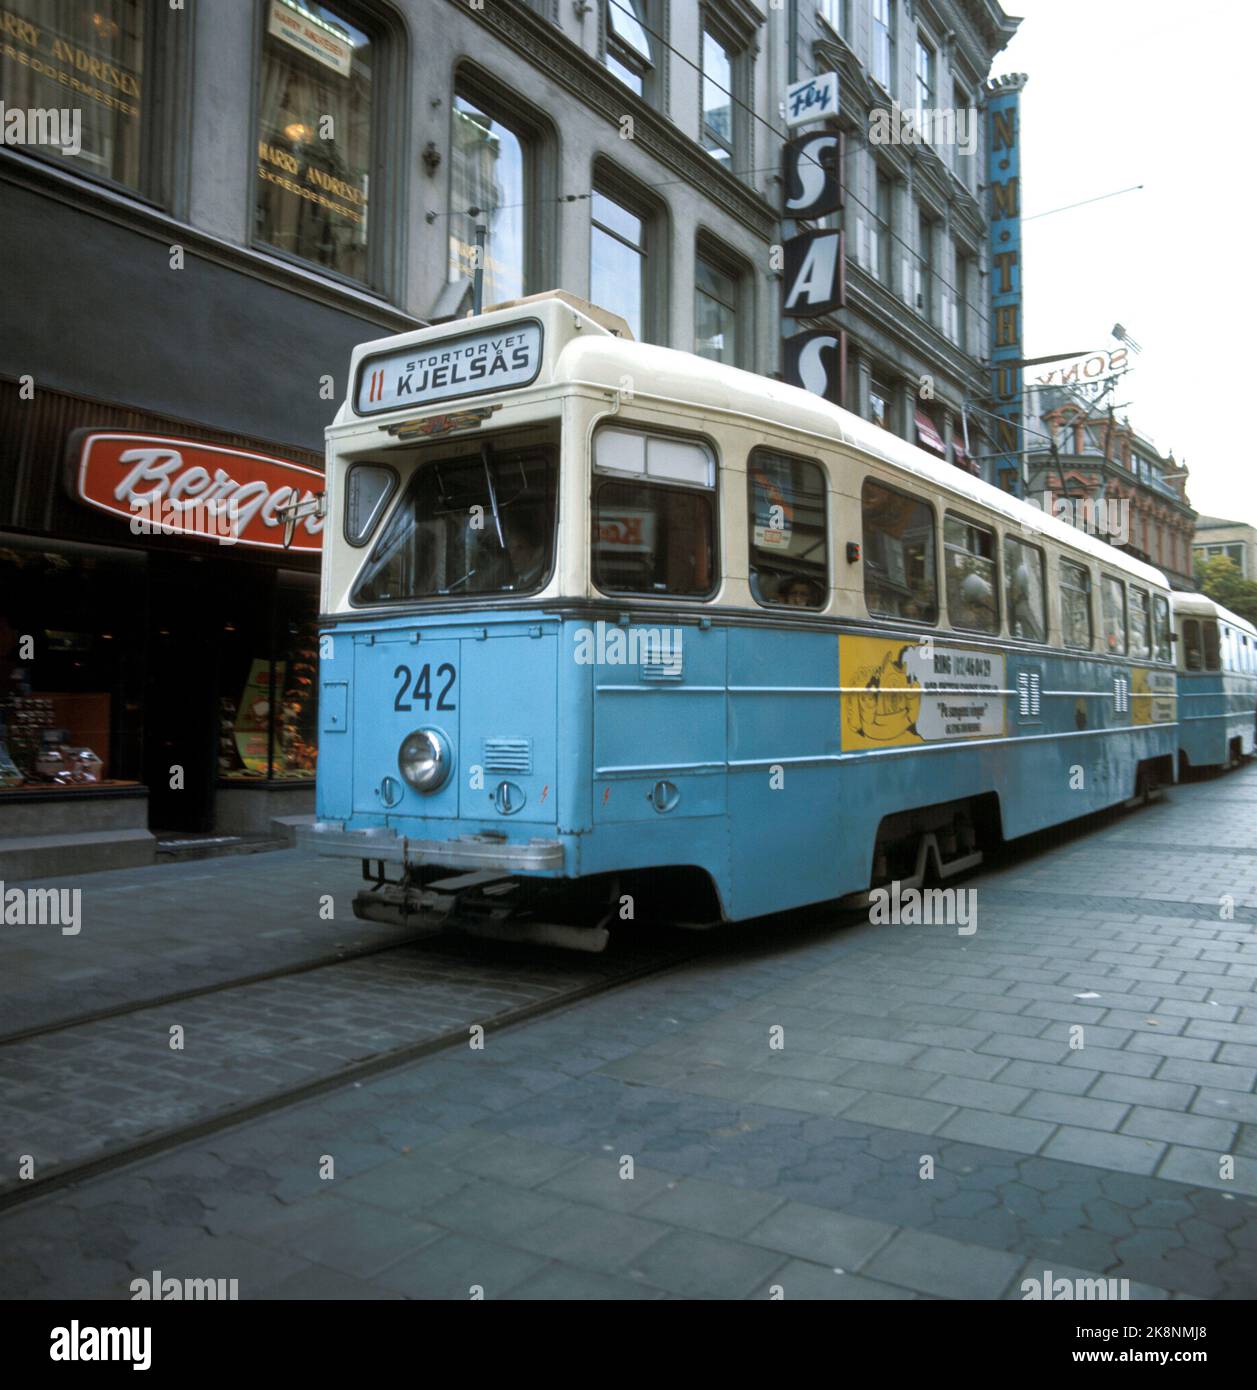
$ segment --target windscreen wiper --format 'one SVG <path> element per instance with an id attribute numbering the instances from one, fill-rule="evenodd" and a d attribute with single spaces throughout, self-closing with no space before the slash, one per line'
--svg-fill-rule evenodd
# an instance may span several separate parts
<path id="1" fill-rule="evenodd" d="M 480 454 L 486 482 L 487 489 L 491 504 L 494 523 L 500 549 L 505 553 L 506 547 L 498 507 L 495 487 L 493 481 L 490 463 L 491 449 L 487 441 L 482 441 Z"/>

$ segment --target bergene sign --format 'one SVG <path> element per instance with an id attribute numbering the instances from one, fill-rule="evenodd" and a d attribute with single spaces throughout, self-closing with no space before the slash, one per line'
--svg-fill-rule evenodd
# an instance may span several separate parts
<path id="1" fill-rule="evenodd" d="M 282 459 L 186 439 L 84 430 L 74 437 L 68 479 L 71 495 L 91 507 L 129 521 L 134 534 L 180 535 L 232 545 L 282 550 L 284 518 L 278 514 L 288 505 L 312 499 L 324 489 L 322 472 Z M 297 525 L 291 549 L 318 553 L 321 549 L 323 519 L 312 514 Z"/>

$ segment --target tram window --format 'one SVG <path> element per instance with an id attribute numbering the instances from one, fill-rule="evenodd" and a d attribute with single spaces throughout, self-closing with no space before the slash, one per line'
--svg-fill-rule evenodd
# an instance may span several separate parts
<path id="1" fill-rule="evenodd" d="M 938 620 L 938 606 L 933 509 L 926 503 L 895 491 L 870 479 L 865 481 L 862 492 L 864 579 L 866 603 L 870 614 L 933 624 Z"/>
<path id="2" fill-rule="evenodd" d="M 697 441 L 617 429 L 603 429 L 595 438 L 593 582 L 604 592 L 707 597 L 715 589 L 715 461 L 709 449 Z M 610 477 L 608 472 L 635 476 Z"/>
<path id="3" fill-rule="evenodd" d="M 356 464 L 349 469 L 346 482 L 345 538 L 353 545 L 361 546 L 379 521 L 397 486 L 397 475 L 391 467 L 374 464 Z"/>
<path id="4" fill-rule="evenodd" d="M 1108 575 L 1101 575 L 1101 594 L 1102 626 L 1105 650 L 1111 654 L 1125 654 L 1127 649 L 1127 628 L 1125 588 L 1123 582 Z"/>
<path id="5" fill-rule="evenodd" d="M 947 512 L 944 522 L 944 561 L 948 616 L 951 627 L 989 633 L 999 631 L 998 597 L 994 531 Z"/>
<path id="6" fill-rule="evenodd" d="M 1129 651 L 1132 658 L 1147 659 L 1151 656 L 1151 614 L 1147 592 L 1132 585 L 1129 589 Z"/>
<path id="7" fill-rule="evenodd" d="M 750 456 L 747 468 L 749 580 L 754 600 L 766 606 L 785 606 L 819 609 L 825 606 L 828 595 L 828 583 L 825 476 L 819 464 L 758 448 Z"/>
<path id="8" fill-rule="evenodd" d="M 1062 559 L 1060 563 L 1060 589 L 1062 620 L 1062 633 L 1064 644 L 1071 647 L 1090 649 L 1093 635 L 1090 596 L 1090 574 L 1084 567 Z"/>
<path id="9" fill-rule="evenodd" d="M 1046 588 L 1044 574 L 1045 561 L 1042 549 L 1010 536 L 1004 536 L 1005 601 L 1011 636 L 1029 641 L 1042 642 L 1047 641 Z"/>
<path id="10" fill-rule="evenodd" d="M 1161 595 L 1153 595 L 1153 629 L 1154 655 L 1156 660 L 1167 662 L 1171 660 L 1170 620 L 1168 599 Z"/>
<path id="11" fill-rule="evenodd" d="M 1205 669 L 1209 671 L 1217 671 L 1221 669 L 1221 658 L 1218 625 L 1216 621 L 1209 619 L 1201 622 L 1203 638 Z"/>
<path id="12" fill-rule="evenodd" d="M 486 439 L 447 455 L 418 463 L 403 496 L 383 530 L 353 590 L 352 603 L 363 605 L 423 598 L 536 592 L 546 583 L 552 568 L 556 507 L 556 451 L 552 445 L 511 445 Z M 483 524 L 467 524 L 470 515 Z"/>
<path id="13" fill-rule="evenodd" d="M 1203 669 L 1203 661 L 1201 644 L 1200 629 L 1198 621 L 1193 619 L 1185 619 L 1183 625 L 1184 661 L 1185 669 L 1189 671 L 1198 671 Z"/>

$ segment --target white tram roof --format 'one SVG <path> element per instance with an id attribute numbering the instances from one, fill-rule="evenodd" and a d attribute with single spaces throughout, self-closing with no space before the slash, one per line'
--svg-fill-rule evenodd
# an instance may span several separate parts
<path id="1" fill-rule="evenodd" d="M 1183 591 L 1175 591 L 1172 596 L 1172 607 L 1175 613 L 1188 617 L 1213 618 L 1229 623 L 1244 633 L 1257 635 L 1257 628 L 1247 620 L 1227 609 L 1203 593 Z"/>
<path id="2" fill-rule="evenodd" d="M 1160 571 L 1050 514 L 940 460 L 907 441 L 807 390 L 688 353 L 632 340 L 623 319 L 564 292 L 558 290 L 497 306 L 478 316 L 358 345 L 351 357 L 351 393 L 364 359 L 438 344 L 441 340 L 471 333 L 491 332 L 528 318 L 539 319 L 544 327 L 544 361 L 531 390 L 586 385 L 619 393 L 627 375 L 637 397 L 747 417 L 782 428 L 840 442 L 1003 517 L 1026 533 L 1036 532 L 1160 589 L 1170 587 Z M 357 417 L 352 393 L 337 415 L 336 425 L 353 423 Z M 453 397 L 441 402 L 447 410 L 486 399 L 482 397 Z M 417 402 L 397 408 L 411 414 L 425 405 Z"/>

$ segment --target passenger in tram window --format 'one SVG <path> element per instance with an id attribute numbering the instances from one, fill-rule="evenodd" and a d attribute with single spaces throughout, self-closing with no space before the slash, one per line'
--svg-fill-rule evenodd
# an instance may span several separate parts
<path id="1" fill-rule="evenodd" d="M 513 513 L 506 511 L 501 518 L 506 542 L 505 573 L 500 587 L 523 591 L 539 587 L 549 568 L 549 558 L 541 527 L 536 517 L 528 512 Z"/>
<path id="2" fill-rule="evenodd" d="M 778 591 L 778 602 L 791 606 L 807 608 L 818 608 L 822 606 L 822 595 L 820 589 L 813 581 L 802 576 L 790 576 L 783 580 Z"/>

